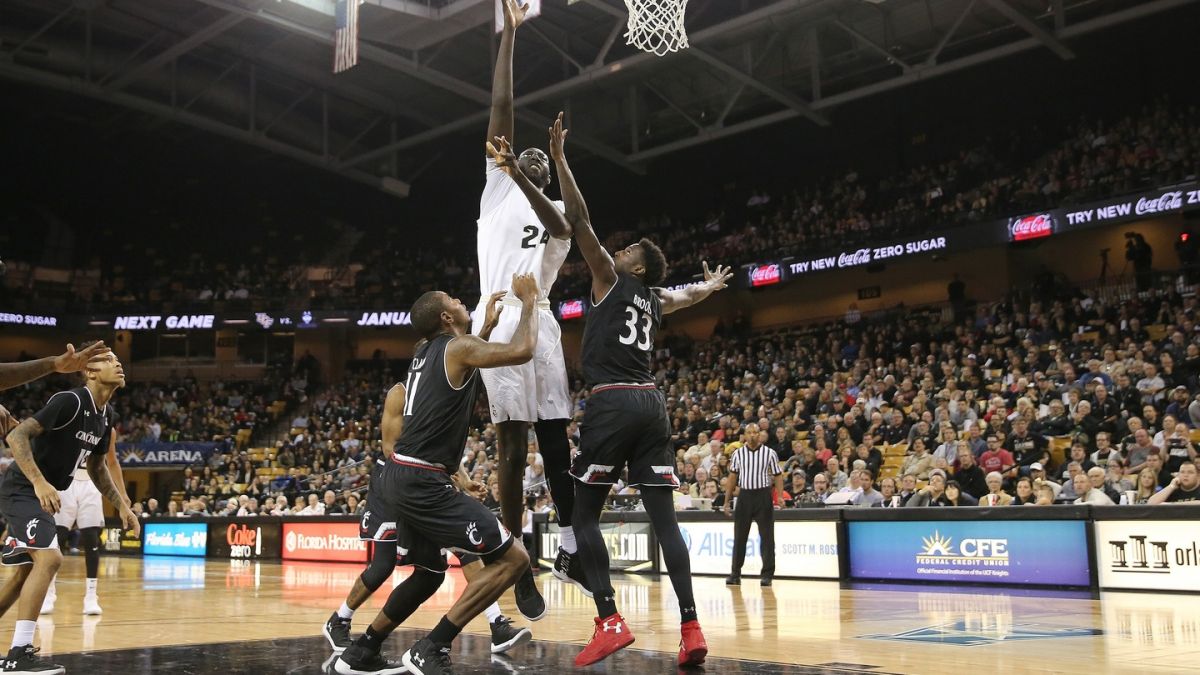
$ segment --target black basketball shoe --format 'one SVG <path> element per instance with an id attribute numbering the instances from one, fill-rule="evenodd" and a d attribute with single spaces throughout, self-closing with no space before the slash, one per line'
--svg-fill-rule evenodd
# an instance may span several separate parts
<path id="1" fill-rule="evenodd" d="M 411 647 L 403 656 L 403 663 L 413 675 L 452 675 L 453 671 L 450 656 L 450 645 L 439 646 L 428 638 L 423 638 Z"/>
<path id="2" fill-rule="evenodd" d="M 517 606 L 522 615 L 530 621 L 539 621 L 546 613 L 546 604 L 536 585 L 532 571 L 526 570 L 522 577 L 515 583 L 514 593 Z"/>
<path id="3" fill-rule="evenodd" d="M 41 650 L 30 645 L 18 647 L 12 647 L 4 661 L 2 672 L 8 675 L 57 675 L 65 673 L 65 667 L 51 663 L 36 655 Z"/>
<path id="4" fill-rule="evenodd" d="M 324 625 L 323 633 L 330 645 L 333 652 L 340 655 L 347 648 L 353 644 L 350 634 L 351 620 L 341 618 L 335 611 Z"/>
<path id="5" fill-rule="evenodd" d="M 504 616 L 500 616 L 490 624 L 491 630 L 491 653 L 496 654 L 503 653 L 529 642 L 532 638 L 532 634 L 529 628 L 518 628 L 513 625 L 512 620 Z"/>
<path id="6" fill-rule="evenodd" d="M 587 597 L 592 598 L 593 594 L 578 554 L 572 554 L 560 547 L 553 568 L 553 575 L 560 580 L 574 585 Z"/>
<path id="7" fill-rule="evenodd" d="M 385 660 L 380 653 L 361 646 L 350 644 L 337 659 L 334 664 L 333 671 L 341 675 L 401 675 L 410 671 L 404 664 Z"/>

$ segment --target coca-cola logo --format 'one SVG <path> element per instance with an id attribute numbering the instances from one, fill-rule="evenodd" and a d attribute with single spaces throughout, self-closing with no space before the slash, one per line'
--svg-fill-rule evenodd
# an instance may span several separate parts
<path id="1" fill-rule="evenodd" d="M 583 300 L 579 299 L 563 301 L 560 305 L 560 319 L 567 320 L 582 317 L 584 313 L 584 307 Z"/>
<path id="2" fill-rule="evenodd" d="M 753 266 L 750 271 L 750 283 L 752 287 L 757 287 L 779 283 L 782 279 L 782 273 L 781 266 L 775 262 L 770 264 Z"/>
<path id="3" fill-rule="evenodd" d="M 1135 210 L 1138 215 L 1163 212 L 1182 209 L 1183 203 L 1183 194 L 1182 190 L 1164 193 L 1156 199 L 1140 198 L 1136 205 Z"/>
<path id="4" fill-rule="evenodd" d="M 846 267 L 867 264 L 871 262 L 871 254 L 869 248 L 863 248 L 851 253 L 841 253 L 838 257 L 838 267 Z"/>
<path id="5" fill-rule="evenodd" d="M 1021 241 L 1049 236 L 1053 234 L 1053 217 L 1049 214 L 1037 214 L 1014 219 L 1010 223 L 1010 241 Z"/>

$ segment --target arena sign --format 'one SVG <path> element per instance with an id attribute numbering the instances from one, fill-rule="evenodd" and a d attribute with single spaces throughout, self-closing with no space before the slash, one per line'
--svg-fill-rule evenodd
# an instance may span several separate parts
<path id="1" fill-rule="evenodd" d="M 980 521 L 848 522 L 850 577 L 867 580 L 898 580 L 1019 585 L 1026 584 L 1074 586 L 1090 586 L 1089 557 L 1085 523 L 1081 521 L 1027 520 L 1016 521 L 984 520 Z"/>
<path id="2" fill-rule="evenodd" d="M 211 442 L 195 442 L 155 443 L 144 442 L 140 443 L 117 443 L 117 454 L 121 465 L 130 467 L 171 466 L 188 466 L 206 462 L 211 455 L 223 448 L 223 444 Z"/>
<path id="3" fill-rule="evenodd" d="M 173 330 L 198 329 L 213 329 L 216 315 L 210 314 L 203 314 L 201 315 L 143 315 L 117 316 L 113 321 L 113 329 L 118 330 L 158 330 L 160 322 L 166 329 Z"/>

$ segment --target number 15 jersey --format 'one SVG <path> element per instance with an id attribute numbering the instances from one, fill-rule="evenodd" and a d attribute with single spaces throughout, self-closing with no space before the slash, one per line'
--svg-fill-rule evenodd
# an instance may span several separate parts
<path id="1" fill-rule="evenodd" d="M 643 384 L 655 382 L 649 367 L 655 339 L 662 317 L 661 300 L 655 292 L 634 276 L 619 274 L 615 284 L 599 302 L 592 300 L 586 320 L 581 356 L 585 381 L 588 387 L 606 384 L 625 383 Z"/>
<path id="2" fill-rule="evenodd" d="M 533 274 L 541 292 L 540 300 L 546 300 L 570 249 L 570 241 L 555 239 L 542 225 L 529 201 L 513 179 L 495 165 L 494 159 L 486 160 L 485 183 L 480 203 L 480 214 L 477 224 L 477 250 L 482 308 L 491 293 L 510 289 L 513 274 Z M 562 201 L 554 201 L 555 206 L 562 212 L 565 208 Z"/>

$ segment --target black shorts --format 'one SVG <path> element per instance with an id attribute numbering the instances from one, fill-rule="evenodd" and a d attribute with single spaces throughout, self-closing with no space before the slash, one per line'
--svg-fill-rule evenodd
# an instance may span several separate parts
<path id="1" fill-rule="evenodd" d="M 367 540 L 381 542 L 393 542 L 398 540 L 397 525 L 394 518 L 387 517 L 387 508 L 380 495 L 381 490 L 377 488 L 379 475 L 385 465 L 383 461 L 378 460 L 372 464 L 366 500 L 365 510 L 360 520 L 360 540 Z"/>
<path id="2" fill-rule="evenodd" d="M 46 549 L 58 547 L 54 517 L 45 511 L 32 488 L 15 487 L 0 497 L 0 509 L 7 524 L 7 533 L 0 556 L 0 563 L 6 566 L 32 564 L 32 557 L 28 554 L 28 549 Z"/>
<path id="3" fill-rule="evenodd" d="M 617 482 L 626 466 L 629 470 L 627 483 L 634 486 L 649 487 L 663 486 L 675 488 L 680 484 L 674 472 L 674 454 L 670 447 L 670 427 L 663 394 L 653 385 L 640 386 L 615 385 L 596 389 L 588 399 L 580 431 L 579 451 L 572 464 L 571 475 L 582 483 L 611 485 Z"/>
<path id="4" fill-rule="evenodd" d="M 502 554 L 512 543 L 513 539 L 494 514 L 476 499 L 460 492 L 451 482 L 448 474 L 436 469 L 410 466 L 391 461 L 379 472 L 378 487 L 372 484 L 372 492 L 378 492 L 380 502 L 384 504 L 384 521 L 395 521 L 399 544 L 397 554 L 404 564 L 418 565 L 436 571 L 446 570 L 445 550 L 488 558 Z"/>

